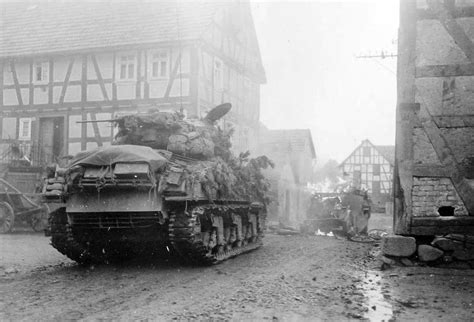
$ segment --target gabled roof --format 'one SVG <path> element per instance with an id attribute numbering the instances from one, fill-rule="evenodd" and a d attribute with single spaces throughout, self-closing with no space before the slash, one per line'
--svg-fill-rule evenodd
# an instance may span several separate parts
<path id="1" fill-rule="evenodd" d="M 310 129 L 290 129 L 288 130 L 269 130 L 264 133 L 262 140 L 262 144 L 267 145 L 274 145 L 276 149 L 286 149 L 292 152 L 304 152 L 306 143 L 308 143 L 310 150 L 312 158 L 316 158 L 315 150 Z"/>
<path id="2" fill-rule="evenodd" d="M 360 149 L 365 142 L 367 142 L 383 156 L 392 166 L 394 165 L 395 157 L 395 146 L 387 145 L 375 145 L 367 139 L 363 141 L 362 141 L 344 161 L 339 164 L 339 167 L 342 167 L 347 161 L 356 151 Z"/>
<path id="3" fill-rule="evenodd" d="M 395 161 L 395 146 L 393 145 L 376 145 L 375 147 L 378 152 L 393 166 Z"/>
<path id="4" fill-rule="evenodd" d="M 210 26 L 216 22 L 216 17 L 228 17 L 224 22 L 236 19 L 238 28 L 247 29 L 249 43 L 256 55 L 258 72 L 265 78 L 249 3 L 245 1 L 169 1 L 98 1 L 22 1 L 18 2 L 0 1 L 0 58 L 87 51 L 106 48 L 127 47 L 131 48 L 135 45 L 177 41 L 201 40 L 203 33 L 210 31 Z"/>
<path id="5" fill-rule="evenodd" d="M 196 39 L 212 21 L 215 13 L 223 4 L 219 2 L 193 4 L 189 2 L 140 2 L 70 1 L 62 2 L 0 2 L 0 57 L 18 56 L 118 46 L 168 41 Z"/>

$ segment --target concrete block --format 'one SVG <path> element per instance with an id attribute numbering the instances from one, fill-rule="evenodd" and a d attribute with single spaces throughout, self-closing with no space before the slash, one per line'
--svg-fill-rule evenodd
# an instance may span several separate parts
<path id="1" fill-rule="evenodd" d="M 414 254 L 416 250 L 416 241 L 414 237 L 410 237 L 395 235 L 389 235 L 382 238 L 381 248 L 384 255 L 400 257 L 408 257 Z"/>
<path id="2" fill-rule="evenodd" d="M 444 255 L 443 251 L 439 249 L 429 245 L 419 245 L 418 248 L 418 256 L 421 261 L 427 262 L 434 261 L 440 258 Z"/>

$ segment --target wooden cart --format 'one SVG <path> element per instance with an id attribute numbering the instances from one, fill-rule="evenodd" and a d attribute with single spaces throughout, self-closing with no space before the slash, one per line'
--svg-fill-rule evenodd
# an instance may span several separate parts
<path id="1" fill-rule="evenodd" d="M 27 196 L 5 180 L 0 178 L 0 233 L 8 233 L 12 231 L 15 223 L 23 222 L 28 224 L 36 231 L 43 231 L 47 226 L 47 220 L 49 212 L 49 208 L 48 205 L 33 201 L 34 195 Z"/>

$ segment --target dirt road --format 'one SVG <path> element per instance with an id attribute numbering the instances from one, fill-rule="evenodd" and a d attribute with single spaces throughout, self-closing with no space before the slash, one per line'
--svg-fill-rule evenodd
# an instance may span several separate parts
<path id="1" fill-rule="evenodd" d="M 316 318 L 333 320 L 366 318 L 371 320 L 410 319 L 418 318 L 436 320 L 443 318 L 469 319 L 474 315 L 473 300 L 474 272 L 470 270 L 447 270 L 417 267 L 380 271 L 376 260 L 369 256 L 375 246 L 369 244 L 355 243 L 340 239 L 316 236 L 283 236 L 267 234 L 263 248 L 213 267 L 191 267 L 172 262 L 134 262 L 116 266 L 80 267 L 61 255 L 48 245 L 48 239 L 40 234 L 24 234 L 0 235 L 0 320 L 120 319 L 131 320 L 150 318 L 163 320 L 184 319 L 274 319 L 287 320 Z"/>

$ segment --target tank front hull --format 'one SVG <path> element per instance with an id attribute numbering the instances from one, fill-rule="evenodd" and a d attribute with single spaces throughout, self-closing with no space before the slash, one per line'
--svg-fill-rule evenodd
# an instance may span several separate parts
<path id="1" fill-rule="evenodd" d="M 127 212 L 157 212 L 162 210 L 163 203 L 161 197 L 156 194 L 156 189 L 138 188 L 131 187 L 116 189 L 106 188 L 101 190 L 91 189 L 72 194 L 67 201 L 66 210 L 69 213 L 104 213 Z"/>

